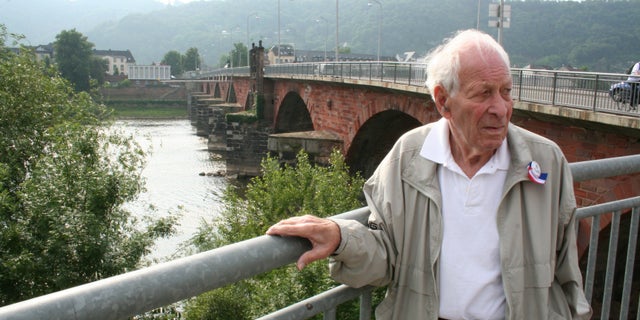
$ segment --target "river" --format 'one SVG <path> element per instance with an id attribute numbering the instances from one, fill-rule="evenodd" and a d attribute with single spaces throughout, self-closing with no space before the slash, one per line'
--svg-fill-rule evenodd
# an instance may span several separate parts
<path id="1" fill-rule="evenodd" d="M 159 261 L 171 260 L 173 256 L 180 256 L 180 246 L 190 239 L 198 229 L 203 219 L 209 220 L 219 214 L 221 207 L 220 197 L 227 185 L 227 178 L 209 174 L 225 171 L 225 162 L 207 150 L 207 139 L 196 135 L 195 130 L 187 119 L 183 120 L 120 120 L 114 125 L 126 134 L 132 134 L 144 148 L 151 148 L 151 153 L 147 158 L 147 164 L 142 173 L 146 180 L 146 191 L 140 194 L 137 200 L 126 205 L 135 215 L 140 216 L 150 212 L 147 208 L 151 205 L 155 207 L 155 215 L 159 217 L 179 213 L 177 232 L 172 237 L 158 240 L 149 258 Z"/>

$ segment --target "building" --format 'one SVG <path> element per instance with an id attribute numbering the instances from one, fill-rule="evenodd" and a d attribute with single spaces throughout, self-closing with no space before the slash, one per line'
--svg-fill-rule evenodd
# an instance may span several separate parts
<path id="1" fill-rule="evenodd" d="M 53 59 L 54 52 L 53 48 L 53 44 L 49 44 L 47 45 L 29 46 L 25 46 L 24 48 L 33 52 L 37 61 L 40 62 L 46 61 L 51 62 Z M 8 49 L 17 54 L 20 52 L 20 48 L 15 47 Z"/>
<path id="2" fill-rule="evenodd" d="M 267 54 L 269 64 L 291 63 L 295 62 L 295 47 L 291 44 L 283 44 L 279 46 L 275 45 L 271 48 Z"/>
<path id="3" fill-rule="evenodd" d="M 135 60 L 130 50 L 97 50 L 93 50 L 94 55 L 102 58 L 108 61 L 108 69 L 106 72 L 113 75 L 121 74 L 128 75 L 129 70 L 129 66 L 135 65 Z"/>
<path id="4" fill-rule="evenodd" d="M 154 64 L 152 65 L 129 65 L 127 72 L 128 78 L 131 80 L 167 80 L 171 79 L 171 65 L 158 65 Z"/>
<path id="5" fill-rule="evenodd" d="M 51 62 L 53 59 L 53 54 L 54 50 L 53 48 L 53 44 L 49 43 L 51 44 L 44 45 L 40 45 L 34 48 L 34 50 L 36 57 L 37 61 L 41 62 L 43 61 L 47 61 Z"/>
<path id="6" fill-rule="evenodd" d="M 282 44 L 282 56 L 279 55 L 278 45 L 274 46 L 268 52 L 267 57 L 269 64 L 288 63 L 321 62 L 335 62 L 335 51 L 303 50 L 296 50 L 291 44 Z M 378 56 L 370 54 L 339 53 L 339 62 L 353 62 L 376 61 Z M 396 57 L 391 57 L 381 56 L 380 60 L 384 62 L 394 62 L 398 61 Z"/>

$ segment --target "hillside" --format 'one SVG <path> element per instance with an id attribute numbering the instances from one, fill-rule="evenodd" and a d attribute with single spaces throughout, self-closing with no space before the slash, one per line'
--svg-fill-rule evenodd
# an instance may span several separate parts
<path id="1" fill-rule="evenodd" d="M 95 0 L 0 0 L 0 23 L 6 25 L 10 31 L 25 35 L 31 44 L 46 44 L 55 40 L 55 36 L 63 30 L 75 29 L 83 33 L 93 28 L 101 21 L 111 21 L 115 23 L 120 19 L 133 12 L 147 13 L 156 10 L 161 9 L 166 6 L 155 0 L 111 0 L 107 1 Z"/>
<path id="2" fill-rule="evenodd" d="M 278 3 L 280 3 L 280 37 L 282 43 L 292 43 L 298 48 L 308 50 L 324 50 L 326 40 L 328 52 L 333 52 L 336 41 L 336 1 L 318 0 L 211 0 L 164 8 L 141 14 L 130 14 L 116 21 L 105 23 L 84 34 L 98 49 L 131 49 L 138 63 L 145 64 L 160 61 L 167 51 L 176 50 L 183 53 L 190 47 L 197 47 L 207 65 L 218 66 L 220 56 L 229 52 L 233 43 L 262 40 L 266 48 L 278 43 Z M 516 67 L 531 64 L 558 67 L 565 65 L 601 72 L 623 72 L 634 62 L 640 59 L 640 24 L 636 23 L 640 13 L 640 1 L 566 1 L 510 1 L 512 15 L 510 28 L 504 30 L 503 43 Z M 351 52 L 375 54 L 377 50 L 379 15 L 382 8 L 381 54 L 387 56 L 403 55 L 406 51 L 415 51 L 417 56 L 421 56 L 455 30 L 477 27 L 497 37 L 497 29 L 488 26 L 488 0 L 465 0 L 447 1 L 425 0 L 380 0 L 381 7 L 374 1 L 369 7 L 366 0 L 356 1 L 341 0 L 339 4 L 339 45 L 349 47 Z"/>

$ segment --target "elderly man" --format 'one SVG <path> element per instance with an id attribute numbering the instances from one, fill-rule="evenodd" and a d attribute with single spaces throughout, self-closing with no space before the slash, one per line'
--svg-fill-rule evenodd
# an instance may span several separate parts
<path id="1" fill-rule="evenodd" d="M 321 219 L 313 216 L 295 217 L 280 222 L 269 229 L 266 234 L 309 238 L 313 247 L 299 258 L 297 265 L 301 269 L 310 262 L 330 256 L 331 276 L 338 281 L 356 287 L 367 285 L 388 286 L 386 297 L 376 309 L 376 319 L 581 319 L 590 317 L 591 309 L 584 295 L 576 248 L 575 215 L 576 206 L 571 174 L 566 160 L 556 143 L 509 123 L 513 106 L 511 95 L 512 82 L 508 55 L 498 43 L 488 35 L 475 30 L 465 30 L 432 51 L 427 59 L 427 85 L 442 119 L 410 131 L 401 137 L 365 185 L 364 192 L 370 212 L 368 227 L 353 221 Z"/>

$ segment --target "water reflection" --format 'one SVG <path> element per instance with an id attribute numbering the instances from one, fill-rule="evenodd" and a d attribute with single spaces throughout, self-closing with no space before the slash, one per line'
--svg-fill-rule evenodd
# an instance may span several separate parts
<path id="1" fill-rule="evenodd" d="M 168 239 L 158 240 L 151 258 L 163 260 L 175 254 L 182 243 L 190 239 L 197 230 L 203 218 L 209 220 L 220 212 L 220 198 L 227 184 L 226 178 L 205 174 L 224 171 L 225 165 L 223 160 L 216 159 L 215 155 L 207 150 L 207 139 L 196 136 L 195 131 L 188 120 L 124 120 L 116 122 L 116 127 L 123 130 L 124 134 L 133 134 L 138 142 L 146 149 L 150 147 L 152 152 L 143 171 L 143 175 L 146 179 L 146 191 L 141 194 L 138 200 L 126 206 L 135 214 L 142 215 L 149 212 L 149 205 L 156 207 L 156 215 L 163 216 L 173 213 L 181 213 L 176 235 Z"/>

